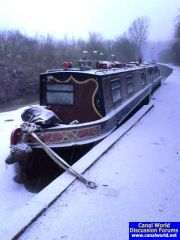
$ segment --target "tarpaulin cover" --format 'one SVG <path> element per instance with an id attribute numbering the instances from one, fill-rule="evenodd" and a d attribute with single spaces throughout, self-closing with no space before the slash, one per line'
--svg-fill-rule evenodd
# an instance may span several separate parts
<path id="1" fill-rule="evenodd" d="M 21 117 L 24 122 L 28 122 L 33 123 L 42 127 L 50 127 L 58 124 L 62 121 L 59 118 L 53 111 L 49 110 L 42 106 L 29 106 L 21 115 Z"/>

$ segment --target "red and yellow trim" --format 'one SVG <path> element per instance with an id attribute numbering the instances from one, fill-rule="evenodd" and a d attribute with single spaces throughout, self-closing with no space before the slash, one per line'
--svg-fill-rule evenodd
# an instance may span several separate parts
<path id="1" fill-rule="evenodd" d="M 46 144 L 51 145 L 55 144 L 68 143 L 74 142 L 78 141 L 92 138 L 100 135 L 101 133 L 101 127 L 100 125 L 96 125 L 96 126 L 89 127 L 77 129 L 73 129 L 61 130 L 46 132 L 38 132 L 36 133 L 39 138 Z M 30 144 L 35 144 L 37 143 L 35 139 L 29 134 L 25 134 L 23 137 L 23 142 Z"/>
<path id="2" fill-rule="evenodd" d="M 89 82 L 94 82 L 96 86 L 96 87 L 93 93 L 91 103 L 92 101 L 92 106 L 97 115 L 101 118 L 103 117 L 97 109 L 95 105 L 95 96 L 98 90 L 99 86 L 97 80 L 93 78 L 90 78 L 83 81 L 79 81 L 76 79 L 71 75 L 67 80 L 63 81 L 56 78 L 54 78 L 52 79 L 56 82 L 67 83 L 71 81 L 72 81 L 78 84 L 85 84 Z"/>

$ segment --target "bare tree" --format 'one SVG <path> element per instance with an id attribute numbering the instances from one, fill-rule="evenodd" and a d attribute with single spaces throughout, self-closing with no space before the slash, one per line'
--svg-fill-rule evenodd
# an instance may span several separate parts
<path id="1" fill-rule="evenodd" d="M 139 48 L 141 52 L 141 50 L 143 45 L 146 41 L 148 36 L 149 26 L 150 26 L 150 22 L 149 18 L 145 17 L 139 17 L 133 21 L 130 26 L 128 30 L 128 36 L 130 40 L 130 41 L 134 42 Z"/>
<path id="2" fill-rule="evenodd" d="M 94 51 L 97 51 L 97 53 L 101 53 L 99 52 L 105 53 L 104 39 L 103 38 L 101 34 L 99 33 L 93 32 L 89 32 L 89 36 L 88 41 L 86 47 L 87 47 L 86 51 L 87 50 L 89 54 L 87 55 L 92 59 L 94 57 L 93 54 Z"/>
<path id="3" fill-rule="evenodd" d="M 136 56 L 139 55 L 139 50 L 135 44 L 131 42 L 124 36 L 122 37 L 120 37 L 114 42 L 113 47 L 113 51 L 115 54 L 117 59 L 123 62 L 127 62 L 131 61 L 136 60 Z"/>
<path id="4" fill-rule="evenodd" d="M 176 19 L 175 31 L 175 35 L 174 44 L 172 46 L 171 52 L 173 60 L 174 63 L 178 65 L 180 65 L 180 14 Z"/>
<path id="5" fill-rule="evenodd" d="M 180 39 L 180 14 L 179 15 L 176 17 L 175 22 L 175 37 L 176 39 Z M 180 13 L 180 9 L 179 8 L 179 13 Z"/>
<path id="6" fill-rule="evenodd" d="M 54 39 L 51 35 L 47 34 L 47 36 L 36 35 L 36 38 L 26 36 L 17 30 L 0 30 L 0 83 L 1 89 L 0 100 L 0 104 L 4 102 L 22 97 L 32 96 L 38 92 L 39 88 L 39 84 L 38 79 L 39 73 L 51 68 L 59 68 L 64 61 L 71 61 L 75 64 L 77 59 L 81 58 L 84 50 L 88 51 L 88 56 L 90 59 L 99 60 L 111 59 L 111 55 L 115 54 L 117 60 L 126 61 L 132 60 L 135 56 L 140 55 L 137 52 L 137 45 L 125 37 L 121 37 L 116 40 L 107 40 L 103 38 L 101 34 L 94 32 L 90 32 L 87 40 L 70 38 L 65 37 L 64 39 Z"/>

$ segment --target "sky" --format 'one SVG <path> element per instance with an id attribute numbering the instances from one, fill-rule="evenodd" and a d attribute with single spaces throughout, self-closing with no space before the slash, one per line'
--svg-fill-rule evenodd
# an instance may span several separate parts
<path id="1" fill-rule="evenodd" d="M 0 30 L 11 29 L 18 29 L 23 33 L 32 36 L 37 34 L 41 35 L 45 35 L 49 34 L 58 39 L 62 39 L 64 36 L 69 37 L 81 38 L 86 39 L 89 32 L 100 32 L 105 39 L 113 39 L 121 35 L 127 31 L 132 21 L 138 17 L 147 16 L 151 21 L 149 36 L 149 40 L 159 41 L 160 40 L 170 40 L 174 30 L 175 19 L 180 13 L 180 0 L 101 0 L 67 0 L 69 1 L 61 0 L 0 0 Z"/>

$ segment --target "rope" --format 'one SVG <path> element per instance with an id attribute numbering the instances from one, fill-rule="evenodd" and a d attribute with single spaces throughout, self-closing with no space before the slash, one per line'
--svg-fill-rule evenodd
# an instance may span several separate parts
<path id="1" fill-rule="evenodd" d="M 88 180 L 83 176 L 80 174 L 75 170 L 62 158 L 55 152 L 50 148 L 42 141 L 39 138 L 34 131 L 37 129 L 36 125 L 33 123 L 26 122 L 22 124 L 20 126 L 23 131 L 31 134 L 42 146 L 42 147 L 47 154 L 51 157 L 53 161 L 57 164 L 63 169 L 71 174 L 76 177 L 82 182 L 86 184 L 86 186 L 87 186 L 94 189 L 97 187 L 96 183 L 93 182 Z"/>

